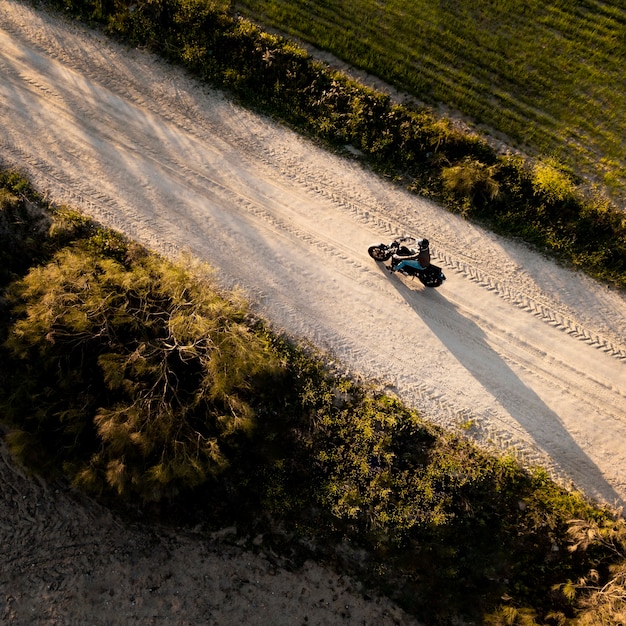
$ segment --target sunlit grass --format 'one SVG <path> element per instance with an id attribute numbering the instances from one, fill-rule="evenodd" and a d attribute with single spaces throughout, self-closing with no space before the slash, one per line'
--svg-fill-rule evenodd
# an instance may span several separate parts
<path id="1" fill-rule="evenodd" d="M 339 1 L 241 0 L 234 4 L 242 12 L 310 42 L 430 103 L 445 103 L 479 125 L 506 135 L 512 144 L 533 154 L 550 155 L 590 181 L 605 185 L 614 193 L 626 198 L 626 152 L 623 141 L 626 136 L 626 5 L 596 0 L 568 1 L 459 0 L 454 2 L 431 3 L 425 0 L 353 0 L 349 3 Z"/>

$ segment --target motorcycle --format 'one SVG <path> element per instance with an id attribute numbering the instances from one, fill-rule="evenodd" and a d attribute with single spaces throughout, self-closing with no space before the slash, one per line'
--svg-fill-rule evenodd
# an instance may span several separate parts
<path id="1" fill-rule="evenodd" d="M 391 268 L 395 268 L 403 259 L 403 257 L 409 257 L 415 255 L 415 251 L 404 244 L 410 242 L 414 242 L 415 238 L 400 238 L 393 241 L 389 244 L 382 243 L 370 246 L 368 249 L 369 256 L 378 262 L 385 262 L 391 258 Z M 435 288 L 441 286 L 446 279 L 440 267 L 430 264 L 423 270 L 408 266 L 403 267 L 399 272 L 412 277 L 417 277 L 426 287 Z"/>

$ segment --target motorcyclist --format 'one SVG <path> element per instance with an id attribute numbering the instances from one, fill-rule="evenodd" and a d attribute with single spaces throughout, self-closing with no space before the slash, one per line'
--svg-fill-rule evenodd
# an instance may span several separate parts
<path id="1" fill-rule="evenodd" d="M 430 264 L 430 260 L 429 241 L 424 238 L 417 240 L 418 250 L 410 249 L 411 254 L 407 255 L 394 255 L 390 269 L 391 272 L 403 272 L 404 268 L 411 267 L 421 271 L 426 269 Z"/>

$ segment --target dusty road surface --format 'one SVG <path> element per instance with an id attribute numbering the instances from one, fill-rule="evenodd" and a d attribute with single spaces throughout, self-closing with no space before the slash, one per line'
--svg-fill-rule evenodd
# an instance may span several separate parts
<path id="1" fill-rule="evenodd" d="M 626 502 L 626 298 L 511 242 L 507 242 L 373 176 L 353 161 L 329 154 L 279 125 L 242 109 L 143 52 L 117 46 L 99 35 L 6 0 L 0 0 L 0 160 L 19 168 L 55 201 L 70 203 L 161 253 L 174 256 L 185 250 L 217 267 L 223 286 L 243 288 L 257 310 L 278 329 L 308 339 L 329 352 L 351 372 L 378 379 L 437 424 L 464 431 L 484 445 L 512 451 L 525 461 L 546 466 L 556 477 L 598 499 L 619 505 Z M 366 255 L 368 245 L 406 234 L 429 237 L 435 262 L 443 267 L 448 279 L 440 290 L 426 290 L 416 281 L 389 275 Z"/>
<path id="2" fill-rule="evenodd" d="M 56 201 L 73 203 L 95 218 L 168 255 L 187 250 L 216 266 L 224 286 L 244 288 L 256 308 L 278 328 L 308 339 L 331 352 L 352 371 L 380 379 L 436 423 L 455 428 L 464 425 L 479 440 L 515 450 L 530 463 L 539 462 L 595 497 L 618 504 L 626 499 L 626 301 L 623 296 L 469 224 L 422 199 L 414 197 L 368 173 L 353 162 L 333 156 L 280 126 L 246 111 L 143 53 L 118 47 L 97 34 L 31 12 L 28 7 L 3 0 L 0 5 L 0 152 L 6 163 L 20 167 Z M 442 265 L 449 279 L 440 290 L 425 290 L 417 281 L 389 275 L 366 255 L 368 245 L 403 233 L 429 237 L 436 263 Z"/>

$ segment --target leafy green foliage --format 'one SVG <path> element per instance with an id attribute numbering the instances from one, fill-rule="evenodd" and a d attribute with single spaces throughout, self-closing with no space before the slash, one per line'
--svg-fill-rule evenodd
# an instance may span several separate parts
<path id="1" fill-rule="evenodd" d="M 500 184 L 494 177 L 496 166 L 487 166 L 479 161 L 466 158 L 454 166 L 442 168 L 442 178 L 444 190 L 453 194 L 458 197 L 460 203 L 467 203 L 467 212 L 471 211 L 476 202 L 487 203 L 498 198 L 500 194 Z"/>
<path id="2" fill-rule="evenodd" d="M 574 619 L 569 619 L 562 613 L 554 613 L 550 616 L 562 625 L 591 626 L 599 626 L 607 624 L 622 624 L 626 622 L 626 520 L 622 517 L 600 521 L 584 519 L 572 519 L 568 531 L 571 542 L 569 548 L 571 552 L 584 551 L 596 552 L 597 556 L 595 567 L 584 576 L 555 586 L 569 601 L 576 603 L 580 611 Z"/>
<path id="3" fill-rule="evenodd" d="M 64 461 L 73 465 L 77 481 L 96 487 L 102 481 L 122 495 L 137 493 L 149 501 L 198 485 L 219 474 L 228 463 L 229 446 L 236 446 L 238 437 L 249 434 L 254 425 L 254 412 L 248 401 L 253 394 L 256 379 L 271 375 L 276 365 L 260 339 L 245 324 L 245 306 L 220 298 L 206 282 L 199 281 L 182 268 L 145 253 L 126 265 L 90 249 L 103 237 L 89 240 L 87 249 L 66 248 L 55 255 L 49 264 L 31 269 L 27 276 L 13 285 L 9 295 L 18 316 L 5 345 L 26 369 L 9 397 L 6 412 L 17 424 L 27 416 L 25 424 L 49 450 L 67 450 Z"/>
<path id="4" fill-rule="evenodd" d="M 42 211 L 35 202 L 36 196 L 27 180 L 14 171 L 0 171 L 0 286 L 4 285 L 12 278 L 26 271 L 33 255 L 38 252 L 44 241 L 50 221 L 49 216 Z"/>
<path id="5" fill-rule="evenodd" d="M 523 608 L 519 609 L 511 606 L 502 606 L 498 610 L 485 618 L 485 626 L 538 626 L 539 623 L 535 620 L 537 616 L 536 612 L 531 609 Z"/>
<path id="6" fill-rule="evenodd" d="M 263 460 L 258 489 L 263 510 L 315 537 L 317 545 L 331 546 L 343 540 L 368 554 L 366 566 L 343 557 L 362 576 L 367 567 L 370 582 L 388 590 L 402 590 L 397 599 L 416 615 L 437 615 L 443 624 L 460 613 L 474 619 L 508 593 L 519 601 L 549 606 L 552 600 L 535 595 L 538 588 L 548 588 L 566 572 L 584 572 L 584 560 L 565 550 L 568 521 L 573 517 L 604 520 L 605 513 L 590 506 L 579 494 L 570 493 L 556 486 L 543 471 L 525 471 L 509 457 L 496 458 L 481 453 L 470 444 L 437 429 L 390 397 L 373 393 L 347 380 L 335 378 L 297 352 L 282 351 L 289 373 L 288 415 L 278 427 L 282 446 L 276 446 Z"/>

